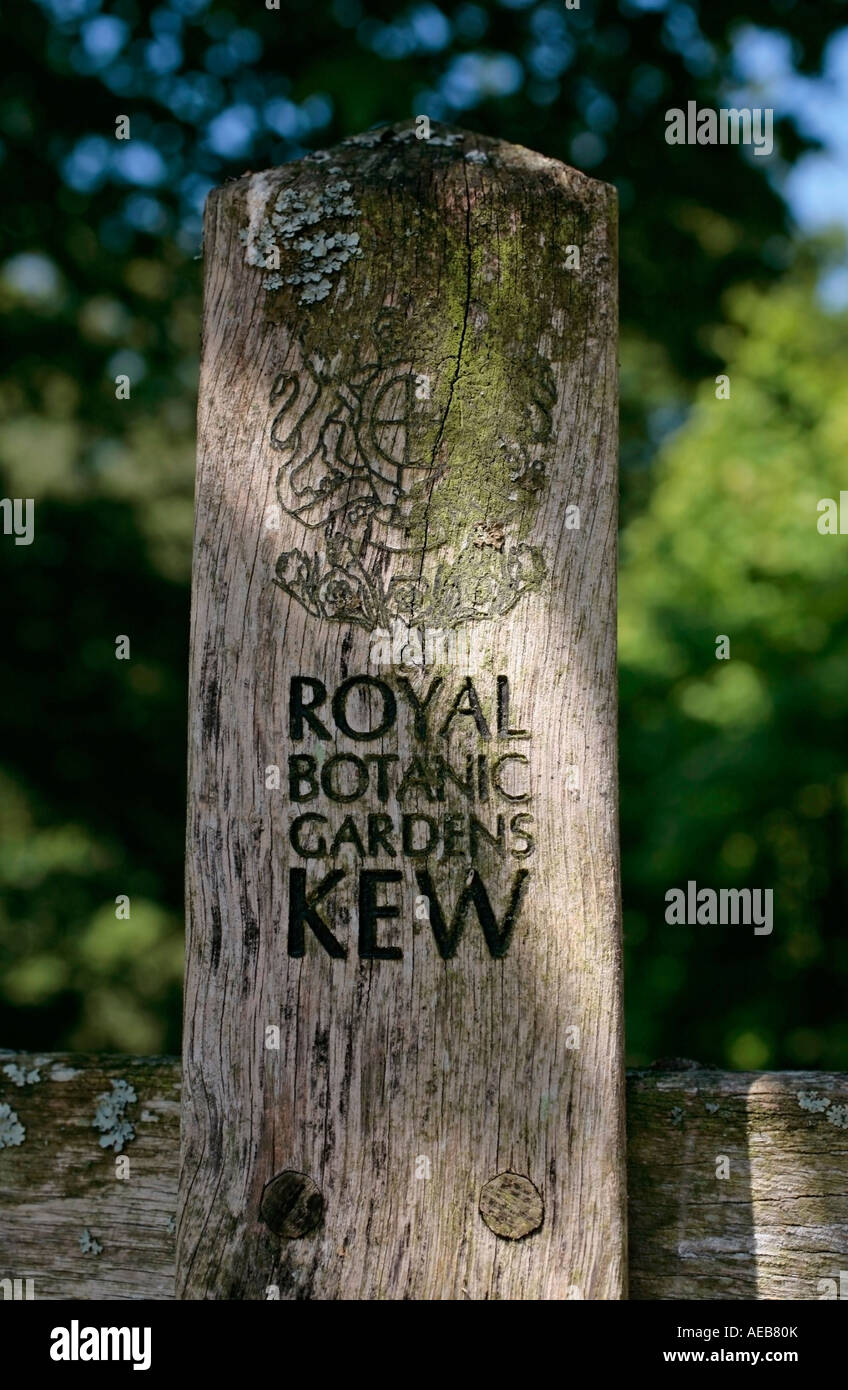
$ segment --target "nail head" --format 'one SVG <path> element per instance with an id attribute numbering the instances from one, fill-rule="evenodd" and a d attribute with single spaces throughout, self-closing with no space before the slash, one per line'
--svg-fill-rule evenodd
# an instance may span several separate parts
<path id="1" fill-rule="evenodd" d="M 504 1239 L 519 1240 L 535 1232 L 541 1227 L 544 1216 L 544 1204 L 540 1193 L 528 1177 L 511 1172 L 503 1172 L 487 1181 L 480 1193 L 479 1210 L 485 1224 L 497 1235 Z"/>
<path id="2" fill-rule="evenodd" d="M 260 1218 L 275 1235 L 287 1238 L 297 1238 L 307 1235 L 318 1226 L 322 1218 L 324 1204 L 322 1195 L 316 1184 L 308 1175 L 292 1170 L 286 1170 L 269 1181 L 264 1188 L 260 1204 Z"/>

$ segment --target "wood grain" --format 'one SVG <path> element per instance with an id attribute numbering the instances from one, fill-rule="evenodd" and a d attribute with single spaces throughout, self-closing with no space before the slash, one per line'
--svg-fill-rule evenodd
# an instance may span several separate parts
<path id="1" fill-rule="evenodd" d="M 818 1281 L 837 1278 L 848 1266 L 848 1076 L 823 1073 L 724 1073 L 697 1069 L 675 1075 L 631 1074 L 628 1087 L 628 1181 L 631 1241 L 631 1297 L 721 1299 L 733 1298 L 816 1299 L 823 1296 Z"/>
<path id="2" fill-rule="evenodd" d="M 819 1299 L 819 1283 L 848 1269 L 848 1132 L 834 1122 L 848 1103 L 848 1076 L 828 1073 L 733 1074 L 702 1069 L 686 1072 L 631 1072 L 628 1076 L 630 1295 L 631 1299 Z M 180 1062 L 176 1059 L 58 1056 L 0 1053 L 0 1101 L 11 1105 L 27 1131 L 22 1145 L 0 1150 L 0 1279 L 34 1277 L 37 1299 L 173 1299 L 175 1269 L 173 1224 L 178 1180 Z M 113 1153 L 101 1151 L 92 1122 L 99 1096 L 118 1078 L 132 1083 L 139 1101 L 127 1109 L 138 1135 L 124 1150 L 132 1162 L 129 1181 L 116 1181 Z M 12 1062 L 27 1071 L 40 1062 L 41 1083 L 18 1089 L 1 1070 Z M 78 1244 L 84 1227 L 103 1245 L 101 1255 L 83 1255 Z M 730 1178 L 716 1179 L 716 1154 L 730 1157 Z M 826 1108 L 808 1109 L 811 1096 L 827 1102 Z"/>
<path id="3" fill-rule="evenodd" d="M 192 613 L 183 1132 L 177 1287 L 182 1298 L 263 1299 L 272 1284 L 287 1298 L 396 1299 L 622 1297 L 625 1275 L 625 1186 L 617 808 L 615 640 L 617 384 L 615 191 L 532 151 L 460 132 L 421 141 L 399 126 L 217 190 L 208 201 Z M 542 1227 L 523 1241 L 500 1240 L 479 1216 L 481 1189 L 506 1170 L 529 1179 L 545 1202 Z M 259 1217 L 264 1187 L 285 1170 L 309 1175 L 323 1198 L 323 1223 L 303 1239 L 279 1240 Z M 385 655 L 378 636 L 407 616 L 423 647 Z M 305 813 L 303 848 L 326 851 L 316 862 L 292 847 L 292 821 Z"/>
<path id="4" fill-rule="evenodd" d="M 170 1299 L 174 1298 L 175 1222 L 179 1159 L 180 1067 L 177 1059 L 37 1054 L 0 1053 L 0 1103 L 9 1104 L 26 1131 L 21 1145 L 0 1149 L 0 1278 L 33 1277 L 35 1299 Z M 135 1132 L 118 1157 L 129 1159 L 129 1177 L 118 1179 L 114 1149 L 101 1147 L 100 1138 L 109 1136 L 93 1125 L 100 1097 L 112 1091 L 112 1081 L 124 1081 L 134 1089 L 138 1100 L 126 1107 L 125 1115 Z M 17 1065 L 27 1074 L 37 1069 L 39 1082 L 17 1087 L 2 1068 Z M 100 1254 L 82 1252 L 81 1243 L 85 1230 L 102 1249 Z"/>

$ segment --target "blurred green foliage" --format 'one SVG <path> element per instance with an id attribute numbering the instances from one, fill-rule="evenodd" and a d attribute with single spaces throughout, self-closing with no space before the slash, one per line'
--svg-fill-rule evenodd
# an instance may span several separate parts
<path id="1" fill-rule="evenodd" d="M 739 1066 L 848 1066 L 844 906 L 846 779 L 840 755 L 847 655 L 843 539 L 817 534 L 816 499 L 838 495 L 846 436 L 847 323 L 818 306 L 813 283 L 831 248 L 798 248 L 769 170 L 739 149 L 666 146 L 663 110 L 691 99 L 717 107 L 733 82 L 733 44 L 742 23 L 735 4 L 632 0 L 566 11 L 558 0 L 392 5 L 373 0 L 283 0 L 280 12 L 252 0 L 25 0 L 3 16 L 7 77 L 0 105 L 0 156 L 7 195 L 0 266 L 3 378 L 0 394 L 0 487 L 4 496 L 36 498 L 36 544 L 0 546 L 0 676 L 4 690 L 0 796 L 0 1042 L 9 1047 L 177 1051 L 180 1029 L 186 670 L 200 280 L 200 210 L 207 189 L 228 177 L 290 159 L 372 124 L 420 113 L 528 144 L 617 184 L 621 204 L 623 541 L 621 587 L 622 815 L 629 1055 L 639 1063 L 662 1053 Z M 700 884 L 775 888 L 775 933 L 766 939 L 740 928 L 672 928 L 664 923 L 664 892 L 694 877 Z M 816 72 L 825 42 L 846 13 L 838 1 L 751 0 L 744 21 L 789 35 L 798 71 Z M 789 119 L 777 122 L 782 169 L 796 161 L 806 143 Z M 133 140 L 114 141 L 115 117 L 130 114 Z M 131 401 L 115 400 L 115 375 L 132 377 Z M 716 373 L 731 375 L 731 399 L 715 399 Z M 131 637 L 132 661 L 115 661 L 117 635 Z M 715 637 L 729 634 L 731 661 L 715 660 Z M 131 920 L 116 920 L 115 899 L 130 896 Z"/>
<path id="2" fill-rule="evenodd" d="M 630 1048 L 641 1057 L 674 1050 L 743 1067 L 848 1065 L 848 1020 L 844 1007 L 848 966 L 848 940 L 842 918 L 846 895 L 848 775 L 842 756 L 848 692 L 848 586 L 843 537 L 818 533 L 818 499 L 838 496 L 845 482 L 845 442 L 848 437 L 848 315 L 827 315 L 815 301 L 810 275 L 800 272 L 769 295 L 741 288 L 728 297 L 726 322 L 716 334 L 730 380 L 730 399 L 717 399 L 714 381 L 703 382 L 687 423 L 659 452 L 648 506 L 626 526 L 622 541 L 620 632 L 624 872 Z M 768 887 L 774 889 L 774 934 L 755 937 L 751 928 L 665 926 L 661 906 L 664 889 L 690 880 L 709 887 Z M 730 660 L 715 658 L 720 634 L 730 638 Z"/>

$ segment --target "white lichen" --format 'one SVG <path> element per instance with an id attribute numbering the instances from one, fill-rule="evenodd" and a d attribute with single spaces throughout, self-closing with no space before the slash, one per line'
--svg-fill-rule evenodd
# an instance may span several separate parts
<path id="1" fill-rule="evenodd" d="M 465 152 L 465 161 L 478 164 L 488 163 L 488 155 L 483 151 L 476 149 Z"/>
<path id="2" fill-rule="evenodd" d="M 51 1069 L 49 1076 L 51 1080 L 59 1082 L 64 1082 L 75 1078 L 79 1073 L 79 1069 L 65 1066 L 61 1064 L 55 1064 Z"/>
<path id="3" fill-rule="evenodd" d="M 137 1095 L 131 1085 L 123 1080 L 113 1080 L 111 1084 L 113 1089 L 110 1093 L 103 1093 L 97 1098 L 98 1104 L 92 1126 L 103 1131 L 99 1140 L 99 1145 L 104 1148 L 113 1147 L 116 1153 L 120 1153 L 125 1144 L 135 1138 L 135 1129 L 124 1113 L 127 1106 L 137 1101 Z"/>
<path id="4" fill-rule="evenodd" d="M 827 1122 L 841 1129 L 848 1129 L 848 1104 L 836 1104 L 826 1097 L 821 1096 L 816 1092 L 798 1092 L 798 1101 L 800 1108 L 811 1113 L 823 1114 Z"/>
<path id="5" fill-rule="evenodd" d="M 342 144 L 346 146 L 351 145 L 355 147 L 372 147 L 380 143 L 383 138 L 385 127 L 380 128 L 343 139 Z M 317 152 L 310 157 L 315 158 L 319 157 L 320 152 Z"/>
<path id="6" fill-rule="evenodd" d="M 684 1114 L 683 1110 L 679 1107 L 673 1107 L 670 1113 L 670 1119 L 673 1126 L 680 1126 L 683 1120 Z"/>
<path id="7" fill-rule="evenodd" d="M 315 303 L 327 297 L 332 287 L 331 277 L 351 259 L 361 257 L 359 232 L 345 232 L 330 224 L 361 215 L 350 195 L 351 184 L 342 178 L 305 193 L 289 187 L 280 191 L 268 215 L 257 216 L 259 201 L 264 198 L 263 207 L 267 208 L 268 192 L 264 176 L 260 176 L 247 194 L 248 226 L 240 232 L 247 264 L 269 271 L 262 279 L 264 289 L 280 289 L 284 284 L 301 285 L 300 304 Z M 284 276 L 279 269 L 283 255 L 297 255 L 296 268 Z"/>
<path id="8" fill-rule="evenodd" d="M 19 1146 L 23 1143 L 26 1132 L 25 1128 L 19 1121 L 17 1115 L 7 1103 L 1 1103 L 0 1108 L 0 1148 Z"/>
<path id="9" fill-rule="evenodd" d="M 829 1108 L 830 1102 L 827 1098 L 821 1097 L 816 1092 L 800 1092 L 798 1096 L 799 1107 L 813 1113 L 821 1113 L 825 1111 Z"/>
<path id="10" fill-rule="evenodd" d="M 2 1067 L 3 1072 L 16 1086 L 21 1087 L 25 1085 L 38 1083 L 41 1079 L 40 1072 L 37 1067 L 33 1068 L 28 1071 L 13 1062 Z"/>
<path id="11" fill-rule="evenodd" d="M 452 148 L 466 137 L 461 133 L 446 133 L 441 135 L 433 133 L 422 139 L 417 134 L 415 128 L 411 127 L 405 130 L 392 133 L 392 137 L 396 142 L 403 143 L 416 141 L 426 148 L 434 146 Z"/>
<path id="12" fill-rule="evenodd" d="M 92 1254 L 96 1256 L 101 1254 L 103 1247 L 101 1243 L 92 1236 L 88 1228 L 84 1228 L 82 1235 L 79 1241 L 80 1250 L 84 1254 Z"/>

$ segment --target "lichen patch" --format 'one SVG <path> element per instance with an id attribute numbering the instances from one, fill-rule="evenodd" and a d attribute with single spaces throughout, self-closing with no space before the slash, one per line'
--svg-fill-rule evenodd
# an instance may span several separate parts
<path id="1" fill-rule="evenodd" d="M 4 1074 L 18 1087 L 36 1084 L 41 1080 L 40 1072 L 37 1067 L 28 1070 L 14 1063 L 9 1063 L 2 1068 Z"/>
<path id="2" fill-rule="evenodd" d="M 136 1137 L 134 1127 L 125 1114 L 126 1107 L 137 1101 L 137 1094 L 131 1085 L 123 1080 L 112 1080 L 112 1091 L 97 1096 L 98 1104 L 92 1126 L 102 1131 L 98 1144 L 103 1148 L 113 1147 L 116 1153 L 120 1153 L 126 1144 Z"/>
<path id="3" fill-rule="evenodd" d="M 20 1123 L 17 1115 L 6 1102 L 0 1105 L 0 1148 L 20 1146 L 24 1141 L 26 1133 L 25 1127 Z"/>
<path id="4" fill-rule="evenodd" d="M 811 1113 L 823 1114 L 827 1122 L 841 1129 L 848 1129 L 848 1104 L 836 1104 L 827 1097 L 821 1096 L 816 1092 L 798 1092 L 798 1101 L 800 1108 Z"/>
<path id="5" fill-rule="evenodd" d="M 80 1251 L 84 1254 L 91 1254 L 97 1256 L 102 1253 L 103 1247 L 101 1243 L 93 1236 L 88 1228 L 84 1228 L 83 1232 L 79 1240 Z"/>
<path id="6" fill-rule="evenodd" d="M 321 186 L 305 192 L 288 186 L 279 191 L 272 204 L 266 175 L 259 175 L 251 182 L 246 201 L 248 225 L 238 233 L 245 247 L 246 264 L 267 270 L 261 282 L 267 290 L 281 289 L 285 284 L 301 285 L 300 304 L 320 302 L 330 294 L 333 276 L 349 261 L 362 255 L 359 232 L 345 229 L 350 220 L 361 215 L 350 194 L 351 182 L 337 176 L 343 171 L 335 167 L 328 172 L 336 177 Z M 281 267 L 295 258 L 294 270 L 284 274 Z"/>
<path id="7" fill-rule="evenodd" d="M 79 1073 L 79 1069 L 58 1064 L 51 1068 L 48 1079 L 59 1082 L 64 1082 L 74 1079 Z"/>

